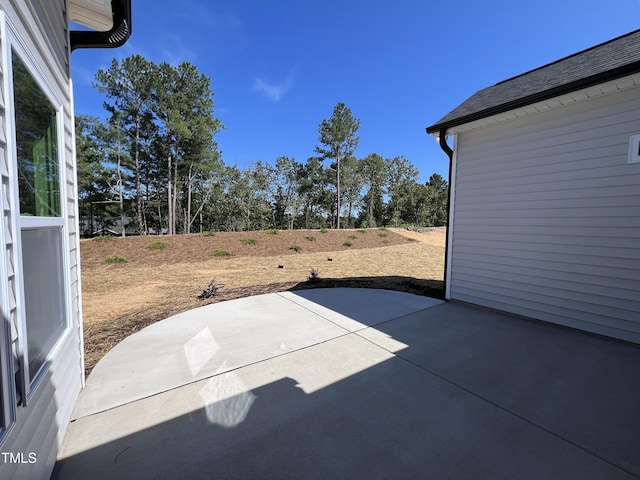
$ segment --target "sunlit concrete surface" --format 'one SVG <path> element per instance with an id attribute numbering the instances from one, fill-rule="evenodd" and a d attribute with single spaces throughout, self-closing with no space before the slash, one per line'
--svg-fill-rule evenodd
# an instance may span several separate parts
<path id="1" fill-rule="evenodd" d="M 266 295 L 212 305 L 178 315 L 140 331 L 117 346 L 96 366 L 78 403 L 53 478 L 141 478 L 470 478 L 557 478 L 606 479 L 640 478 L 640 347 L 461 304 L 447 303 L 403 293 L 361 289 L 319 289 Z"/>
<path id="2" fill-rule="evenodd" d="M 74 413 L 76 418 L 112 408 L 198 380 L 316 344 L 442 303 L 438 300 L 394 291 L 347 288 L 343 289 L 322 289 L 261 295 L 210 305 L 180 314 L 145 328 L 143 332 L 130 336 L 119 344 L 97 364 L 88 380 Z M 313 292 L 322 292 L 323 302 L 309 301 L 319 295 Z M 344 310 L 335 306 L 349 305 L 349 310 Z M 367 315 L 358 314 L 359 309 Z"/>

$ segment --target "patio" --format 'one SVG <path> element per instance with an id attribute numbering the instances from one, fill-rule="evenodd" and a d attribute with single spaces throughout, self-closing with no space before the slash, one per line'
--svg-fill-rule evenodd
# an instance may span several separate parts
<path id="1" fill-rule="evenodd" d="M 470 478 L 568 478 L 595 479 L 640 478 L 640 347 L 467 305 L 383 290 L 351 289 L 317 289 L 264 295 L 210 305 L 172 317 L 132 335 L 111 351 L 94 369 L 79 399 L 52 478 L 140 478 Z"/>

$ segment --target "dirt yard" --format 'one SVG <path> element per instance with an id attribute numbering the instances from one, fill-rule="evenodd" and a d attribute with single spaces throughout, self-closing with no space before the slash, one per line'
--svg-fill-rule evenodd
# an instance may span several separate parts
<path id="1" fill-rule="evenodd" d="M 441 296 L 444 262 L 445 228 L 431 228 L 419 232 L 402 229 L 330 230 L 323 233 L 318 230 L 218 233 L 207 235 L 154 236 L 82 240 L 81 246 L 84 330 L 87 375 L 102 356 L 125 337 L 150 324 L 186 310 L 212 303 L 251 295 L 295 289 L 340 286 L 383 288 L 433 296 Z M 214 296 L 203 299 L 197 298 L 214 281 Z M 126 261 L 109 264 L 115 257 L 123 257 Z M 316 279 L 309 280 L 313 270 Z"/>

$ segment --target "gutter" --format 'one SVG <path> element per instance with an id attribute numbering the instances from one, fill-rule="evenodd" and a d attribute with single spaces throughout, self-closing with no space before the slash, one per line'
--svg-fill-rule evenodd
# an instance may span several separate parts
<path id="1" fill-rule="evenodd" d="M 445 300 L 448 300 L 447 295 L 447 281 L 450 267 L 449 264 L 450 234 L 450 224 L 452 205 L 452 182 L 453 160 L 453 149 L 446 143 L 446 136 L 447 128 L 440 128 L 438 136 L 438 141 L 441 148 L 447 155 L 449 159 L 448 188 L 448 193 L 447 216 L 445 238 L 445 251 L 444 274 L 444 294 Z M 427 129 L 427 133 L 429 133 L 429 129 Z"/>
<path id="2" fill-rule="evenodd" d="M 113 16 L 113 27 L 108 31 L 84 31 L 76 30 L 70 31 L 70 39 L 71 51 L 81 48 L 116 48 L 124 45 L 131 35 L 131 0 L 111 0 Z"/>

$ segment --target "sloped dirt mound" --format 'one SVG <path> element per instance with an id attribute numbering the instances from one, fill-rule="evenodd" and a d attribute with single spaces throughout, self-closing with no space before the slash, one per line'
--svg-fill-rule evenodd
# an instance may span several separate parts
<path id="1" fill-rule="evenodd" d="M 333 287 L 359 287 L 388 289 L 435 297 L 441 296 L 444 261 L 444 229 L 432 229 L 423 233 L 401 229 L 368 229 L 364 230 L 297 231 L 217 233 L 212 236 L 199 235 L 138 237 L 82 240 L 81 245 L 84 325 L 85 333 L 85 360 L 87 375 L 103 355 L 123 339 L 148 325 L 187 310 L 212 303 L 254 295 L 295 289 Z M 211 297 L 202 299 L 197 298 L 214 280 L 219 287 Z M 123 257 L 127 262 L 107 264 L 107 257 Z M 312 270 L 318 275 L 315 281 L 308 282 Z M 216 256 L 214 251 L 226 251 L 230 255 Z"/>

